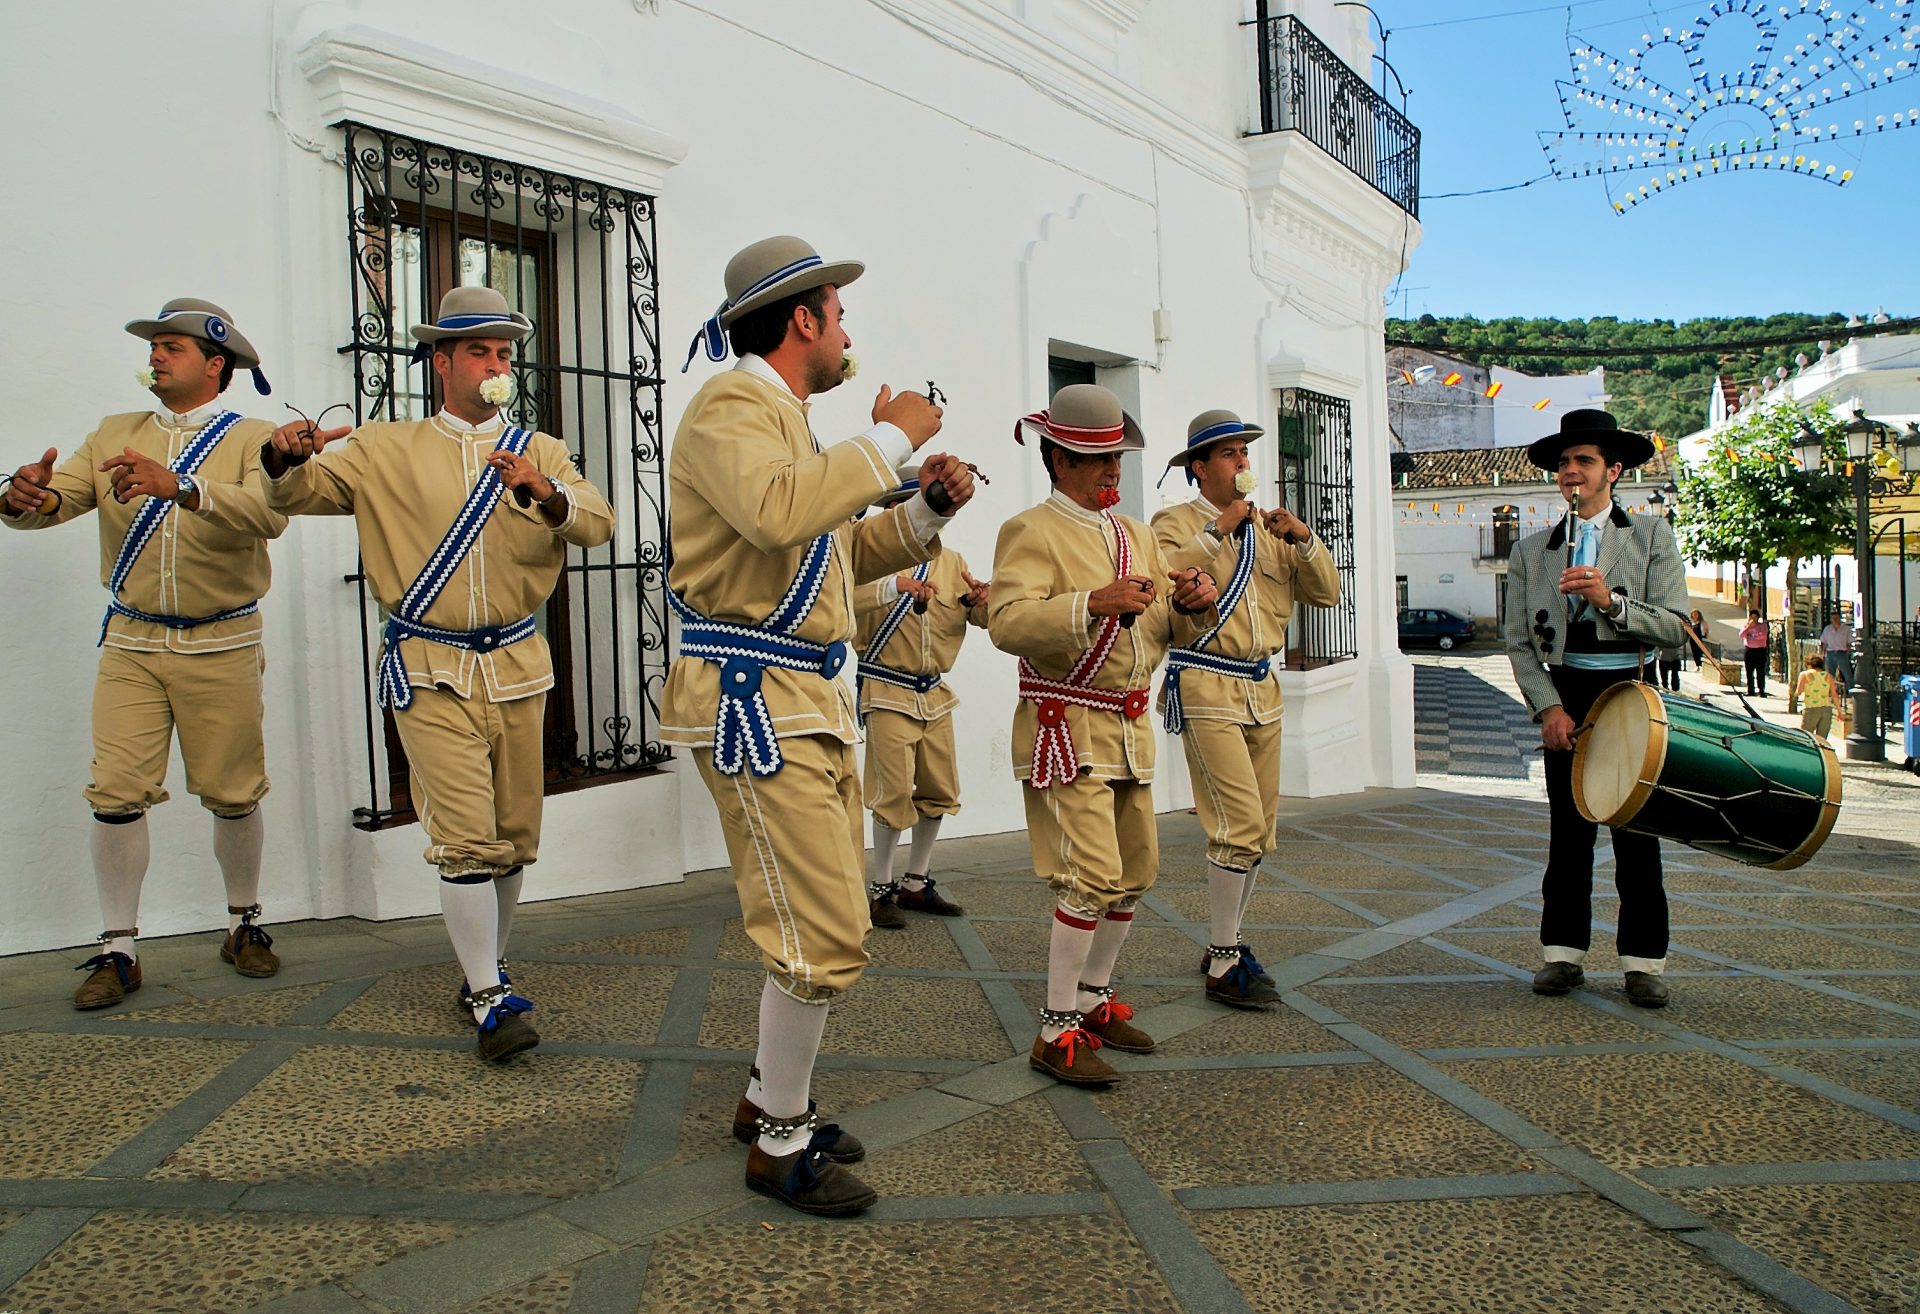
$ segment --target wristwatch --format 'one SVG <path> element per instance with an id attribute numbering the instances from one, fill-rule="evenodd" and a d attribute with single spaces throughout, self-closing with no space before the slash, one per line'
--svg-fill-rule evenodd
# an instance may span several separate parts
<path id="1" fill-rule="evenodd" d="M 177 490 L 173 500 L 177 504 L 183 504 L 189 499 L 195 497 L 199 492 L 197 483 L 190 474 L 180 474 L 176 476 L 177 482 Z"/>

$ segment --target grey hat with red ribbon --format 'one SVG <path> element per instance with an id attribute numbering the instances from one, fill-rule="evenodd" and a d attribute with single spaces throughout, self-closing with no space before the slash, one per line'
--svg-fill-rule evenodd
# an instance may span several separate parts
<path id="1" fill-rule="evenodd" d="M 1139 424 L 1123 409 L 1117 397 L 1106 388 L 1093 384 L 1073 384 L 1056 391 L 1047 409 L 1023 416 L 1014 424 L 1014 441 L 1024 445 L 1026 432 L 1031 430 L 1073 452 L 1095 455 L 1117 452 L 1144 450 L 1146 444 Z"/>
<path id="2" fill-rule="evenodd" d="M 492 287 L 465 286 L 451 289 L 443 296 L 436 319 L 432 323 L 412 325 L 410 332 L 416 343 L 411 359 L 415 364 L 428 358 L 438 343 L 451 339 L 477 338 L 519 342 L 532 332 L 533 324 L 527 316 L 511 309 L 503 295 Z"/>
<path id="3" fill-rule="evenodd" d="M 180 334 L 210 341 L 229 356 L 235 369 L 248 369 L 259 394 L 270 394 L 270 386 L 260 366 L 260 357 L 248 339 L 234 326 L 231 316 L 218 304 L 195 298 L 177 298 L 167 302 L 153 318 L 130 321 L 124 326 L 128 333 L 149 341 L 162 334 Z"/>
<path id="4" fill-rule="evenodd" d="M 859 261 L 825 262 L 810 244 L 794 236 L 775 236 L 754 243 L 732 256 L 725 269 L 724 282 L 727 296 L 694 337 L 681 372 L 685 373 L 701 347 L 714 362 L 723 361 L 729 352 L 725 329 L 745 315 L 784 298 L 827 285 L 843 286 L 857 279 L 866 267 Z"/>

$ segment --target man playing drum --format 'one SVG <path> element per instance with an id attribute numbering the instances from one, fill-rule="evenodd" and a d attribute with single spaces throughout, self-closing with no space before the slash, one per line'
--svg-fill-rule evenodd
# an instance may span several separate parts
<path id="1" fill-rule="evenodd" d="M 1517 683 L 1533 717 L 1541 726 L 1550 813 L 1550 850 L 1542 887 L 1543 966 L 1532 979 L 1535 993 L 1561 996 L 1580 984 L 1591 935 L 1591 885 L 1597 825 L 1582 815 L 1573 799 L 1573 735 L 1601 692 L 1616 683 L 1638 679 L 1655 650 L 1680 646 L 1687 595 L 1681 558 L 1671 528 L 1663 518 L 1629 515 L 1613 503 L 1613 487 L 1623 471 L 1644 463 L 1655 450 L 1647 437 L 1619 429 L 1613 416 L 1595 409 L 1569 411 L 1559 431 L 1528 446 L 1532 463 L 1553 472 L 1571 511 L 1556 527 L 1521 539 L 1510 556 L 1505 642 Z M 1620 904 L 1616 939 L 1630 1002 L 1643 1007 L 1663 1007 L 1670 996 L 1663 978 L 1668 944 L 1668 917 L 1658 838 L 1616 829 L 1611 831 Z"/>
<path id="2" fill-rule="evenodd" d="M 1003 524 L 997 540 L 988 627 L 994 646 L 1020 657 L 1019 701 L 1013 724 L 1013 767 L 1022 784 L 1033 865 L 1054 894 L 1045 1000 L 1030 1065 L 1070 1085 L 1108 1085 L 1121 1075 L 1094 1052 L 1104 1043 L 1126 1052 L 1151 1053 L 1155 1041 L 1129 1021 L 1133 1010 L 1116 999 L 1111 977 L 1139 901 L 1157 877 L 1158 845 L 1150 790 L 1157 742 L 1148 711 L 1150 677 L 1171 643 L 1192 641 L 1197 613 L 1211 619 L 1216 590 L 1211 575 L 1194 567 L 1169 572 L 1148 528 L 1116 514 L 1122 454 L 1145 447 L 1139 428 L 1108 390 L 1079 383 L 1060 389 L 1047 410 L 1023 417 L 1014 430 L 1036 429 L 1053 495 Z"/>

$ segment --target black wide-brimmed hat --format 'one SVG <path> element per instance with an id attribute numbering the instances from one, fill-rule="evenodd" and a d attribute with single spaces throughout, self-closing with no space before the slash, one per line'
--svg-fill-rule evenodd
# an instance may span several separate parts
<path id="1" fill-rule="evenodd" d="M 1644 435 L 1619 428 L 1616 419 L 1608 412 L 1596 409 L 1575 409 L 1563 416 L 1559 432 L 1540 438 L 1526 448 L 1528 459 L 1537 467 L 1550 471 L 1556 469 L 1558 458 L 1566 447 L 1582 444 L 1598 444 L 1626 469 L 1634 469 L 1651 458 L 1655 450 L 1653 442 Z"/>

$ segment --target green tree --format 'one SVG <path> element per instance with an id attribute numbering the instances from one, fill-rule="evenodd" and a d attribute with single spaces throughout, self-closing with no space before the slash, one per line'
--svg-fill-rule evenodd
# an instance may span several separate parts
<path id="1" fill-rule="evenodd" d="M 1789 710 L 1794 706 L 1798 663 L 1792 605 L 1800 559 L 1844 550 L 1853 533 L 1854 505 L 1848 481 L 1826 471 L 1846 463 L 1842 426 L 1823 399 L 1805 411 L 1777 403 L 1740 416 L 1716 437 L 1715 446 L 1695 462 L 1682 464 L 1677 474 L 1678 498 L 1672 521 L 1682 551 L 1692 560 L 1724 561 L 1759 569 L 1785 559 L 1788 606 L 1785 624 Z M 1801 473 L 1792 449 L 1805 423 L 1821 435 L 1826 463 L 1819 474 Z"/>

